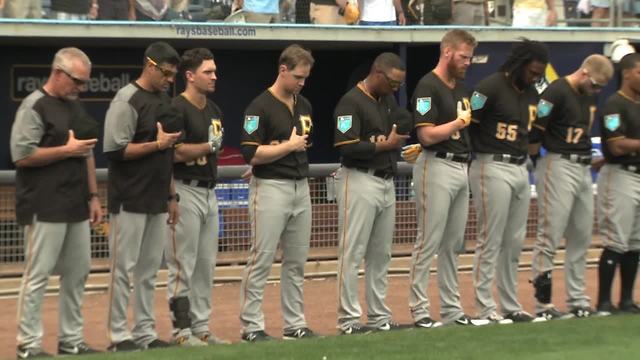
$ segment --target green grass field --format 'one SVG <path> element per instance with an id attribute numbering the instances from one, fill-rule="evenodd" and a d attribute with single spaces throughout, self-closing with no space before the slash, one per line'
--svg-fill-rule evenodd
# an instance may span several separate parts
<path id="1" fill-rule="evenodd" d="M 467 327 L 453 326 L 434 329 L 415 329 L 355 336 L 334 336 L 302 341 L 276 341 L 254 344 L 239 344 L 198 348 L 175 348 L 142 352 L 117 354 L 103 354 L 84 358 L 117 360 L 122 359 L 259 359 L 314 359 L 318 360 L 349 359 L 432 359 L 454 360 L 459 359 L 550 360 L 554 359 L 605 360 L 623 360 L 640 358 L 640 316 L 629 315 L 587 319 L 575 319 L 542 323 L 503 325 L 492 325 L 481 327 Z"/>

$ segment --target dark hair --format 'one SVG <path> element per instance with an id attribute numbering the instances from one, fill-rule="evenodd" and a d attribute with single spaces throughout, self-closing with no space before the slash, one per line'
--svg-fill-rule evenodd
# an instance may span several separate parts
<path id="1" fill-rule="evenodd" d="M 636 53 L 631 53 L 626 55 L 620 60 L 619 65 L 620 71 L 622 71 L 635 68 L 640 61 L 640 54 Z"/>
<path id="2" fill-rule="evenodd" d="M 373 68 L 384 71 L 389 71 L 393 69 L 401 70 L 402 71 L 406 71 L 405 65 L 401 58 L 397 54 L 390 52 L 386 52 L 377 56 L 373 64 Z"/>
<path id="3" fill-rule="evenodd" d="M 289 46 L 282 52 L 280 56 L 278 65 L 284 65 L 290 70 L 294 69 L 296 66 L 301 64 L 313 66 L 315 61 L 310 51 L 307 50 L 296 44 L 294 44 Z"/>
<path id="4" fill-rule="evenodd" d="M 183 54 L 180 61 L 179 72 L 184 74 L 188 71 L 194 72 L 201 66 L 204 61 L 209 60 L 213 60 L 214 57 L 211 51 L 205 48 L 196 48 L 185 51 Z"/>
<path id="5" fill-rule="evenodd" d="M 525 38 L 521 38 L 521 41 L 514 44 L 506 60 L 499 69 L 500 71 L 509 73 L 512 78 L 519 78 L 523 72 L 524 67 L 535 61 L 539 62 L 546 65 L 549 61 L 549 51 L 547 45 L 541 42 L 530 40 Z"/>
<path id="6" fill-rule="evenodd" d="M 179 55 L 174 48 L 165 42 L 154 42 L 147 47 L 144 54 L 143 65 L 150 59 L 158 65 L 165 64 L 178 65 L 180 61 Z"/>

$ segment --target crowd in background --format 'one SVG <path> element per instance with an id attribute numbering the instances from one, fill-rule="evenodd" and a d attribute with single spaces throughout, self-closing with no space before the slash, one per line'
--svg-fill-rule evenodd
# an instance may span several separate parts
<path id="1" fill-rule="evenodd" d="M 355 25 L 474 25 L 478 26 L 493 25 L 512 25 L 517 27 L 540 26 L 637 26 L 640 13 L 640 0 L 435 0 L 0 0 L 0 8 L 5 18 L 13 18 L 73 20 L 184 21 L 219 21 L 257 23 L 301 23 Z"/>

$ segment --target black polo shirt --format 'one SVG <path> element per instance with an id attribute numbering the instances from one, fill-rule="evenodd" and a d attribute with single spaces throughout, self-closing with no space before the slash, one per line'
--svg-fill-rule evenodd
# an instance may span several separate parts
<path id="1" fill-rule="evenodd" d="M 311 134 L 313 124 L 311 116 L 312 108 L 308 100 L 301 95 L 297 95 L 294 100 L 293 114 L 287 105 L 275 97 L 270 91 L 266 90 L 253 100 L 245 111 L 244 123 L 241 138 L 242 152 L 245 160 L 248 164 L 253 157 L 258 146 L 263 145 L 278 144 L 289 140 L 294 126 L 298 135 Z M 281 158 L 271 163 L 253 166 L 252 171 L 254 176 L 261 178 L 274 179 L 296 179 L 308 177 L 309 165 L 306 151 L 292 152 Z"/>
<path id="2" fill-rule="evenodd" d="M 386 140 L 392 129 L 393 121 L 390 117 L 391 112 L 399 106 L 392 94 L 377 99 L 371 96 L 360 83 L 345 94 L 338 103 L 334 111 L 335 131 L 334 145 L 340 150 L 342 165 L 348 167 L 362 168 L 386 171 L 388 173 L 396 173 L 398 152 L 396 150 L 375 153 L 375 143 Z"/>
<path id="3" fill-rule="evenodd" d="M 176 147 L 183 143 L 190 144 L 198 144 L 208 142 L 210 133 L 219 134 L 222 130 L 222 113 L 218 106 L 208 98 L 204 108 L 199 109 L 184 96 L 178 95 L 172 101 L 172 105 L 182 113 L 184 121 L 184 129 L 180 139 Z M 192 161 L 176 163 L 174 165 L 174 179 L 180 179 L 210 181 L 215 181 L 217 173 L 217 151 Z"/>
<path id="4" fill-rule="evenodd" d="M 623 138 L 640 139 L 640 102 L 630 99 L 619 91 L 609 97 L 606 102 L 601 120 L 602 142 L 602 148 L 606 161 L 613 164 L 636 165 L 640 165 L 640 155 L 636 152 L 627 154 L 620 156 L 614 156 L 609 150 L 607 145 L 609 141 Z"/>
<path id="5" fill-rule="evenodd" d="M 18 223 L 22 225 L 31 224 L 35 215 L 39 222 L 80 222 L 89 218 L 89 208 L 88 203 L 89 195 L 86 158 L 71 157 L 42 166 L 32 167 L 19 167 L 16 171 L 16 215 Z M 26 158 L 39 148 L 56 147 L 67 144 L 70 126 L 74 118 L 89 116 L 79 100 L 68 100 L 51 96 L 42 89 L 35 91 L 25 98 L 18 109 L 12 129 L 10 144 L 13 162 Z"/>
<path id="6" fill-rule="evenodd" d="M 414 122 L 416 127 L 427 126 L 435 126 L 445 124 L 454 120 L 457 118 L 457 101 L 469 102 L 468 92 L 459 81 L 453 89 L 447 86 L 434 72 L 430 72 L 421 78 L 414 91 L 412 102 L 413 106 Z M 470 146 L 467 129 L 465 128 L 451 135 L 449 139 L 433 145 L 423 147 L 428 150 L 440 152 L 447 152 L 459 154 L 466 154 L 470 152 Z"/>
<path id="7" fill-rule="evenodd" d="M 491 75 L 479 82 L 470 99 L 473 119 L 470 128 L 470 136 L 474 151 L 480 153 L 508 154 L 518 156 L 527 155 L 528 136 L 530 125 L 535 120 L 536 108 L 539 97 L 534 85 L 522 91 L 518 90 L 504 73 L 500 72 Z"/>
<path id="8" fill-rule="evenodd" d="M 167 202 L 170 192 L 170 185 L 173 168 L 173 148 L 152 152 L 142 157 L 131 160 L 123 160 L 123 151 L 129 143 L 145 143 L 157 140 L 157 124 L 163 105 L 171 102 L 171 98 L 164 92 L 151 92 L 147 91 L 134 82 L 120 89 L 112 101 L 105 117 L 104 150 L 109 159 L 108 208 L 109 212 L 115 214 L 120 212 L 120 208 L 128 212 L 148 214 L 157 214 L 167 212 Z"/>
<path id="9" fill-rule="evenodd" d="M 595 97 L 578 93 L 564 77 L 551 83 L 543 93 L 537 107 L 537 115 L 530 134 L 530 143 L 541 143 L 544 148 L 554 153 L 587 155 L 591 154 L 591 145 L 590 132 L 597 108 Z"/>

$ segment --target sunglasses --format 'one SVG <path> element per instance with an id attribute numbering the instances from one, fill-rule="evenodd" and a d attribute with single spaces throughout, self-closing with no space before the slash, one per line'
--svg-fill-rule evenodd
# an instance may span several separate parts
<path id="1" fill-rule="evenodd" d="M 89 79 L 86 79 L 86 80 L 78 78 L 72 75 L 67 71 L 64 69 L 60 67 L 56 68 L 63 73 L 73 81 L 75 85 L 81 87 L 86 86 L 89 81 Z"/>
<path id="2" fill-rule="evenodd" d="M 393 88 L 399 88 L 405 85 L 404 81 L 401 81 L 395 80 L 389 77 L 384 71 L 380 71 L 380 73 L 382 73 L 389 85 Z"/>
<path id="3" fill-rule="evenodd" d="M 150 63 L 162 73 L 164 77 L 171 78 L 175 77 L 177 74 L 177 72 L 169 69 L 165 69 L 158 65 L 155 61 L 148 57 L 146 58 L 149 63 Z"/>
<path id="4" fill-rule="evenodd" d="M 607 85 L 605 84 L 601 84 L 597 82 L 590 76 L 588 76 L 589 79 L 591 83 L 591 86 L 595 89 L 601 89 L 605 87 Z"/>

